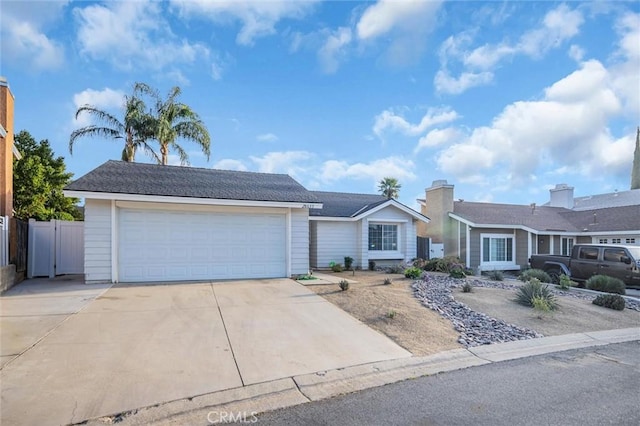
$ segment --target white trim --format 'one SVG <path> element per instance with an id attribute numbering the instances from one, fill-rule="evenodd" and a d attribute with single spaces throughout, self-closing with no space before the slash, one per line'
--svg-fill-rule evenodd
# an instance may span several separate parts
<path id="1" fill-rule="evenodd" d="M 286 229 L 285 248 L 285 252 L 286 276 L 291 278 L 292 274 L 292 261 L 291 257 L 292 237 L 292 229 L 291 208 L 289 208 L 285 215 Z"/>
<path id="2" fill-rule="evenodd" d="M 21 154 L 15 145 L 12 146 L 12 151 L 14 156 L 17 160 L 21 160 L 22 159 L 22 155 Z"/>
<path id="3" fill-rule="evenodd" d="M 527 232 L 527 259 L 531 258 L 532 254 L 532 234 L 531 232 Z"/>
<path id="4" fill-rule="evenodd" d="M 458 220 L 457 225 L 457 254 L 458 258 L 460 258 L 461 250 L 461 244 L 460 239 L 461 241 L 460 232 L 461 228 L 460 223 Z"/>
<path id="5" fill-rule="evenodd" d="M 480 233 L 480 266 L 481 270 L 501 269 L 506 270 L 517 266 L 516 260 L 517 256 L 516 251 L 516 240 L 515 235 L 511 234 L 487 233 Z M 512 260 L 508 261 L 492 262 L 493 261 L 485 262 L 484 259 L 484 245 L 483 240 L 486 238 L 494 239 L 505 238 L 503 239 L 511 238 L 512 240 L 511 244 Z"/>
<path id="6" fill-rule="evenodd" d="M 151 210 L 174 211 L 205 212 L 215 213 L 219 212 L 230 213 L 228 212 L 249 213 L 257 213 L 272 214 L 276 213 L 285 214 L 289 210 L 285 208 L 251 207 L 229 206 L 207 205 L 199 205 L 174 203 L 170 204 L 164 203 L 138 202 L 126 201 L 115 201 L 116 207 L 121 208 L 134 209 Z"/>
<path id="7" fill-rule="evenodd" d="M 117 217 L 118 211 L 115 200 L 111 200 L 111 204 L 110 208 L 111 214 L 111 282 L 116 284 L 119 280 L 119 265 L 118 232 L 118 223 Z"/>
<path id="8" fill-rule="evenodd" d="M 385 202 L 359 215 L 352 217 L 355 219 L 361 219 L 368 216 L 389 206 L 390 205 L 410 215 L 417 220 L 419 220 L 425 223 L 429 223 L 430 219 L 423 215 L 404 205 L 393 199 L 390 199 Z"/>
<path id="9" fill-rule="evenodd" d="M 471 266 L 471 228 L 467 223 L 466 228 L 466 266 L 469 267 Z"/>
<path id="10" fill-rule="evenodd" d="M 255 207 L 273 207 L 296 208 L 321 209 L 323 205 L 319 203 L 285 202 L 238 200 L 203 198 L 199 198 L 168 196 L 145 195 L 131 194 L 120 194 L 82 191 L 68 190 L 63 190 L 64 196 L 78 198 L 129 201 L 181 204 L 210 205 L 234 206 Z"/>
<path id="11" fill-rule="evenodd" d="M 551 235 L 549 239 L 550 241 L 550 246 L 549 251 L 551 255 L 555 254 L 554 250 L 555 248 L 554 239 L 554 235 Z"/>

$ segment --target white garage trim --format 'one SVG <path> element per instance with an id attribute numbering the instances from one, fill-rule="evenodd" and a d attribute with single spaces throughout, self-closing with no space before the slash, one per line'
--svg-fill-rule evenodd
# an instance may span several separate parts
<path id="1" fill-rule="evenodd" d="M 175 204 L 178 198 L 180 204 L 199 205 L 231 206 L 252 207 L 272 207 L 295 208 L 322 209 L 322 203 L 314 203 L 262 201 L 246 200 L 239 200 L 204 198 L 147 195 L 114 193 L 108 193 L 84 191 L 64 190 L 64 195 L 68 197 L 72 197 L 88 199 L 109 200 L 120 200 L 136 202 L 164 203 L 171 204 Z"/>

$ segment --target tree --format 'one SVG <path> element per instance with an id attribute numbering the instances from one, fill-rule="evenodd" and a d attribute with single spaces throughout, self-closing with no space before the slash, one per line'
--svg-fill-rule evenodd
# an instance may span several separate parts
<path id="1" fill-rule="evenodd" d="M 183 139 L 197 143 L 209 160 L 210 154 L 210 137 L 206 127 L 198 115 L 187 105 L 177 101 L 182 89 L 176 86 L 171 89 L 165 101 L 162 99 L 156 91 L 143 83 L 136 83 L 136 89 L 149 95 L 156 101 L 152 114 L 152 121 L 153 135 L 159 144 L 161 159 L 161 164 L 167 165 L 170 148 L 179 154 L 181 164 L 188 164 L 188 156 L 185 150 L 178 144 L 177 139 Z"/>
<path id="2" fill-rule="evenodd" d="M 69 151 L 73 155 L 73 146 L 78 138 L 87 137 L 99 137 L 125 141 L 121 157 L 123 161 L 133 162 L 137 151 L 141 149 L 150 157 L 160 164 L 161 159 L 148 143 L 153 137 L 152 119 L 146 111 L 146 105 L 141 97 L 142 93 L 138 83 L 135 84 L 132 95 L 124 96 L 124 115 L 122 121 L 113 115 L 90 105 L 82 105 L 76 112 L 76 119 L 86 113 L 101 124 L 94 124 L 83 127 L 72 132 L 69 143 Z"/>
<path id="3" fill-rule="evenodd" d="M 384 177 L 380 182 L 378 188 L 382 195 L 389 199 L 397 199 L 399 195 L 399 191 L 401 186 L 396 178 L 388 177 Z"/>
<path id="4" fill-rule="evenodd" d="M 640 126 L 637 129 L 635 149 L 634 154 L 634 158 L 632 166 L 631 185 L 631 190 L 640 189 Z"/>
<path id="5" fill-rule="evenodd" d="M 15 145 L 22 155 L 20 160 L 14 160 L 13 166 L 14 172 L 14 207 L 16 217 L 25 220 L 32 218 L 45 221 L 53 219 L 69 220 L 82 219 L 82 215 L 76 206 L 78 199 L 65 197 L 62 191 L 63 187 L 70 182 L 73 174 L 67 172 L 63 157 L 55 157 L 48 140 L 43 140 L 38 143 L 28 132 L 23 130 L 15 136 Z"/>

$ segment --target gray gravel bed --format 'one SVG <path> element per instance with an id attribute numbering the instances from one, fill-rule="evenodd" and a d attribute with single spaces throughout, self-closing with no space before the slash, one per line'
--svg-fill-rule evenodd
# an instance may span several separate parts
<path id="1" fill-rule="evenodd" d="M 529 339 L 543 337 L 543 335 L 533 330 L 511 324 L 479 312 L 474 311 L 464 304 L 455 300 L 452 293 L 452 289 L 461 287 L 464 283 L 468 283 L 475 287 L 495 288 L 511 290 L 515 290 L 521 285 L 495 281 L 487 281 L 476 279 L 457 279 L 442 275 L 424 273 L 421 279 L 412 284 L 415 297 L 419 299 L 422 304 L 435 311 L 452 322 L 454 329 L 461 334 L 457 342 L 466 347 L 472 347 L 496 343 Z M 554 295 L 565 297 L 573 297 L 588 300 L 593 300 L 595 296 L 583 293 L 565 291 L 552 288 Z M 640 311 L 640 303 L 633 301 L 625 300 L 627 308 Z"/>

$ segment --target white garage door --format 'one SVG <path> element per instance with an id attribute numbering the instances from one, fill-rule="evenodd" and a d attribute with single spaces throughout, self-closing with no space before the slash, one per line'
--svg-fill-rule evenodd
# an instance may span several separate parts
<path id="1" fill-rule="evenodd" d="M 246 278 L 265 278 L 286 276 L 286 222 L 284 214 L 196 213 L 192 212 L 121 209 L 119 215 L 119 282 L 171 281 Z"/>

